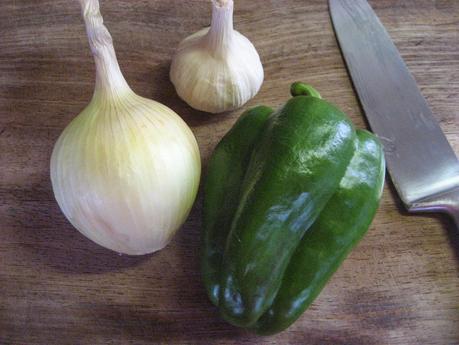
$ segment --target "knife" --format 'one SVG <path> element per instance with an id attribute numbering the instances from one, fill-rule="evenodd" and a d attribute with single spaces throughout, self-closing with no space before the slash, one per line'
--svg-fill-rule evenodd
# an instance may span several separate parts
<path id="1" fill-rule="evenodd" d="M 329 0 L 330 13 L 335 32 L 349 72 L 363 109 L 371 128 L 383 143 L 388 170 L 394 185 L 405 207 L 411 212 L 441 212 L 450 214 L 459 228 L 459 162 L 412 76 L 387 32 L 366 0 Z"/>

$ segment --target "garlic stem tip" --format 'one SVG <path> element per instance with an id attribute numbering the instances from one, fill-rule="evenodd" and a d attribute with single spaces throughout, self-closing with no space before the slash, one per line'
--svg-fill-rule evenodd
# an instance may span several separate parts
<path id="1" fill-rule="evenodd" d="M 232 0 L 213 0 L 213 1 L 216 6 L 223 7 L 227 6 Z"/>

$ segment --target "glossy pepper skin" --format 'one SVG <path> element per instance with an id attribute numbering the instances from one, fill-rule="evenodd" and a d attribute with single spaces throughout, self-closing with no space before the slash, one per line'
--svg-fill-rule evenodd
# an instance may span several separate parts
<path id="1" fill-rule="evenodd" d="M 234 325 L 249 328 L 264 335 L 282 330 L 296 319 L 313 299 L 339 264 L 322 269 L 320 264 L 308 266 L 307 260 L 302 264 L 298 249 L 302 244 L 311 225 L 318 222 L 336 195 L 359 145 L 360 140 L 346 115 L 327 102 L 320 99 L 320 95 L 312 88 L 297 82 L 292 87 L 293 98 L 277 111 L 258 112 L 254 109 L 243 115 L 236 125 L 223 139 L 214 152 L 209 165 L 209 174 L 205 186 L 203 229 L 202 272 L 208 294 L 213 303 L 219 307 L 222 317 Z M 287 272 L 304 272 L 304 267 L 311 267 L 310 271 L 318 267 L 327 274 L 317 275 L 320 279 L 312 281 L 313 286 L 301 286 L 301 279 L 288 279 Z M 307 288 L 311 290 L 309 299 L 303 297 Z M 364 211 L 367 220 L 374 216 Z"/>
<path id="2" fill-rule="evenodd" d="M 355 153 L 339 186 L 314 224 L 305 234 L 291 259 L 284 276 L 283 282 L 274 302 L 257 322 L 253 329 L 260 334 L 272 334 L 282 331 L 296 321 L 317 296 L 350 251 L 365 234 L 376 212 L 383 189 L 385 173 L 385 162 L 382 147 L 378 139 L 372 134 L 364 130 L 357 130 L 357 145 Z"/>
<path id="3" fill-rule="evenodd" d="M 214 304 L 218 305 L 220 271 L 224 248 L 234 214 L 238 206 L 241 185 L 256 139 L 263 128 L 269 115 L 274 111 L 270 107 L 258 106 L 247 111 L 241 116 L 232 128 L 218 144 L 210 160 L 204 190 L 205 197 L 203 203 L 203 221 L 201 265 L 204 283 L 209 297 Z"/>

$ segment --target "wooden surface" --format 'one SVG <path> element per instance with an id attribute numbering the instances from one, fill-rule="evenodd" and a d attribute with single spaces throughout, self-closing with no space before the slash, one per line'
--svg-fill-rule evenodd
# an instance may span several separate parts
<path id="1" fill-rule="evenodd" d="M 119 256 L 92 243 L 77 232 L 65 219 L 54 200 L 49 178 L 49 159 L 54 142 L 69 121 L 81 111 L 91 97 L 94 83 L 94 69 L 77 1 L 2 0 L 0 4 L 0 344 L 336 344 L 459 344 L 459 237 L 449 219 L 439 216 L 415 216 L 406 214 L 388 181 L 381 206 L 368 234 L 345 262 L 307 312 L 287 331 L 277 336 L 260 338 L 224 323 L 207 299 L 201 284 L 198 263 L 201 194 L 185 225 L 167 248 L 156 254 L 142 257 Z M 265 82 L 260 92 L 245 108 L 261 103 L 276 106 L 287 100 L 290 82 L 300 80 L 311 83 L 327 98 L 348 113 L 359 128 L 365 124 L 333 34 L 325 0 L 236 0 L 235 27 L 251 39 L 260 53 L 265 69 Z M 192 128 L 198 140 L 205 168 L 211 150 L 244 109 L 220 116 L 210 116 L 193 110 L 178 99 L 168 78 L 169 63 L 178 41 L 210 23 L 210 10 L 208 0 L 151 0 L 133 1 L 107 0 L 102 2 L 103 15 L 113 37 L 121 67 L 132 88 L 141 95 L 163 102 L 182 116 Z M 393 38 L 457 153 L 459 149 L 459 6 L 458 0 L 372 0 L 372 4 Z"/>

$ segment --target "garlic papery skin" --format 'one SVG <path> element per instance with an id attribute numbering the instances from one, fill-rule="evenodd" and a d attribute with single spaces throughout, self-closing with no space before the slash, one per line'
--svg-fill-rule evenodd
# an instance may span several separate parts
<path id="1" fill-rule="evenodd" d="M 233 0 L 212 0 L 212 18 L 210 28 L 203 29 L 188 37 L 181 42 L 171 64 L 170 78 L 179 96 L 193 108 L 210 113 L 218 113 L 235 109 L 240 107 L 256 95 L 262 85 L 264 76 L 263 67 L 258 54 L 252 43 L 244 36 L 233 29 Z"/>
<path id="2" fill-rule="evenodd" d="M 198 190 L 201 168 L 199 149 L 193 133 L 181 118 L 169 108 L 159 103 L 136 95 L 128 86 L 119 68 L 110 35 L 103 24 L 97 0 L 80 0 L 90 45 L 96 64 L 96 85 L 93 97 L 89 104 L 64 130 L 55 145 L 50 164 L 52 187 L 59 206 L 72 225 L 93 241 L 116 252 L 133 255 L 147 254 L 163 248 L 186 219 L 194 202 Z"/>

